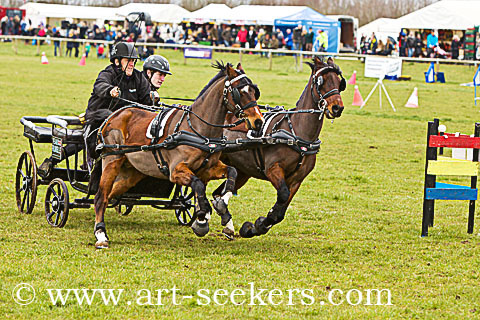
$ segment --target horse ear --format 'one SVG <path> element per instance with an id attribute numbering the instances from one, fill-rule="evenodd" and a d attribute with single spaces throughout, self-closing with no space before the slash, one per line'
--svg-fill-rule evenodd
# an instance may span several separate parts
<path id="1" fill-rule="evenodd" d="M 334 64 L 334 60 L 333 57 L 329 56 L 331 57 L 328 57 L 327 62 L 327 64 L 330 64 L 328 65 L 332 64 L 333 65 Z"/>
<path id="2" fill-rule="evenodd" d="M 245 73 L 245 72 L 240 62 L 239 64 L 238 62 L 237 66 L 236 70 L 237 69 Z"/>
<path id="3" fill-rule="evenodd" d="M 229 63 L 226 67 L 226 71 L 227 75 L 230 79 L 235 78 L 237 75 L 236 71 L 233 68 Z"/>
<path id="4" fill-rule="evenodd" d="M 314 60 L 315 65 L 320 65 L 324 62 L 317 56 L 316 57 L 315 55 Z"/>

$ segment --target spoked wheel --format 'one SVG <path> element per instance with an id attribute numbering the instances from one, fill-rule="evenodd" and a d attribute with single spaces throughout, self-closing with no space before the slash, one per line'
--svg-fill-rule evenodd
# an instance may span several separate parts
<path id="1" fill-rule="evenodd" d="M 183 206 L 179 209 L 176 209 L 175 212 L 176 217 L 180 225 L 185 226 L 191 226 L 195 220 L 196 220 L 197 216 L 195 212 L 195 203 L 194 192 L 191 187 L 180 186 L 176 186 L 175 194 L 177 201 Z"/>
<path id="2" fill-rule="evenodd" d="M 37 190 L 37 170 L 35 160 L 33 156 L 30 151 L 25 151 L 19 159 L 16 172 L 15 191 L 16 195 L 16 199 L 17 205 L 19 212 L 27 214 L 31 214 L 35 205 Z"/>
<path id="3" fill-rule="evenodd" d="M 133 208 L 133 205 L 129 204 L 123 204 L 121 203 L 116 206 L 115 207 L 116 212 L 121 215 L 124 216 L 126 216 L 130 214 Z"/>
<path id="4" fill-rule="evenodd" d="M 47 221 L 51 226 L 60 228 L 64 226 L 67 221 L 68 217 L 69 207 L 69 196 L 67 187 L 63 180 L 58 178 L 52 180 L 48 186 L 46 193 L 45 200 L 45 212 Z"/>

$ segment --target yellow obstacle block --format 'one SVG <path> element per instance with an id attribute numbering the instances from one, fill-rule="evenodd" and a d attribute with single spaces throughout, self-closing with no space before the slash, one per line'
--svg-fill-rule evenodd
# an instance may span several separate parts
<path id="1" fill-rule="evenodd" d="M 453 159 L 456 161 L 446 160 L 442 160 L 440 161 L 429 160 L 428 163 L 427 174 L 434 175 L 439 175 L 462 176 L 477 176 L 479 168 L 479 162 L 475 162 L 462 160 Z"/>

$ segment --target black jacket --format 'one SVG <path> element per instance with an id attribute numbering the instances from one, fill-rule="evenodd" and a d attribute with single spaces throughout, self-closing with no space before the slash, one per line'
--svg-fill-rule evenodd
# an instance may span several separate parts
<path id="1" fill-rule="evenodd" d="M 119 87 L 121 92 L 119 97 L 142 104 L 151 105 L 152 102 L 150 96 L 150 85 L 148 81 L 140 71 L 134 69 L 132 76 L 128 77 L 124 75 L 120 67 L 115 66 L 111 63 L 107 68 L 100 72 L 95 82 L 92 94 L 88 102 L 87 113 L 101 109 L 110 109 L 112 112 L 131 103 L 111 97 L 110 92 L 115 86 Z"/>

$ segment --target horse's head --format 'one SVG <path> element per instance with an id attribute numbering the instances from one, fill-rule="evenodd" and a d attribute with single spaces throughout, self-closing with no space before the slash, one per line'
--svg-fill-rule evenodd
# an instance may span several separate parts
<path id="1" fill-rule="evenodd" d="M 227 109 L 240 119 L 245 119 L 248 129 L 260 130 L 264 121 L 263 116 L 257 104 L 257 100 L 260 96 L 260 92 L 257 86 L 246 76 L 245 72 L 240 63 L 239 63 L 235 69 L 230 63 L 225 66 L 225 72 L 227 76 L 223 94 L 224 103 Z"/>
<path id="2" fill-rule="evenodd" d="M 333 58 L 330 57 L 325 61 L 315 56 L 312 63 L 308 62 L 308 65 L 312 68 L 311 81 L 311 87 L 312 97 L 320 109 L 325 108 L 325 114 L 328 119 L 333 119 L 341 116 L 344 109 L 343 101 L 342 101 L 340 93 L 346 89 L 346 82 L 339 67 L 334 63 Z"/>

